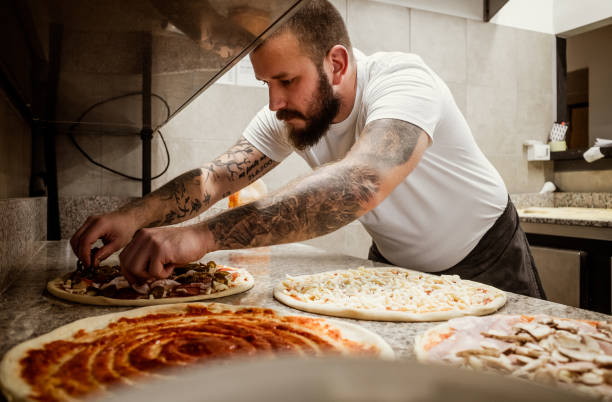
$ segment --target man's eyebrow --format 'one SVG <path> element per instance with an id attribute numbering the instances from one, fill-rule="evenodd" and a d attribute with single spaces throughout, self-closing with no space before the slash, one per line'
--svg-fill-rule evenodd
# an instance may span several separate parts
<path id="1" fill-rule="evenodd" d="M 282 79 L 287 77 L 288 75 L 289 77 L 289 73 L 285 72 L 281 72 L 281 73 L 275 75 L 270 78 L 273 79 Z M 262 81 L 266 81 L 256 76 L 255 77 L 256 79 Z"/>

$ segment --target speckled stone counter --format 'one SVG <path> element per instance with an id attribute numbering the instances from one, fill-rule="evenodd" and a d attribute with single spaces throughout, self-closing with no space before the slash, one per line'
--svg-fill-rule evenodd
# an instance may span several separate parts
<path id="1" fill-rule="evenodd" d="M 56 298 L 45 291 L 46 282 L 72 269 L 75 265 L 76 260 L 67 241 L 47 242 L 27 269 L 21 271 L 12 285 L 0 298 L 0 321 L 2 328 L 0 339 L 0 352 L 2 356 L 11 347 L 21 342 L 78 319 L 129 309 L 124 307 L 104 307 L 80 305 Z M 205 260 L 212 259 L 220 263 L 248 269 L 255 277 L 255 286 L 247 292 L 215 300 L 224 303 L 263 306 L 298 314 L 313 315 L 290 308 L 273 299 L 272 288 L 288 274 L 296 275 L 313 273 L 336 269 L 379 266 L 384 265 L 340 254 L 333 254 L 304 244 L 291 244 L 248 250 L 215 252 L 206 256 Z M 348 320 L 378 333 L 387 341 L 401 358 L 413 358 L 413 341 L 414 337 L 437 323 L 402 323 Z M 500 313 L 541 313 L 564 317 L 609 320 L 610 316 L 523 296 L 508 294 L 508 303 L 501 309 Z"/>
<path id="2" fill-rule="evenodd" d="M 47 234 L 46 223 L 46 197 L 38 197 L 36 198 L 13 198 L 0 200 L 0 294 L 8 287 L 14 276 L 15 272 L 19 271 L 38 250 L 42 245 L 42 241 L 46 239 Z"/>
<path id="3" fill-rule="evenodd" d="M 580 218 L 569 213 L 565 216 L 564 214 L 556 213 L 555 216 L 547 216 L 547 214 L 531 213 L 526 213 L 522 210 L 529 208 L 561 208 L 608 209 L 612 210 L 612 193 L 570 193 L 558 192 L 560 193 L 536 194 L 538 193 L 516 194 L 510 196 L 517 209 L 522 223 L 534 224 L 561 225 L 603 228 L 607 228 L 611 230 L 607 236 L 612 238 L 612 219 L 602 219 L 594 215 L 590 217 L 588 213 L 581 214 Z M 560 209 L 556 212 L 564 211 Z"/>

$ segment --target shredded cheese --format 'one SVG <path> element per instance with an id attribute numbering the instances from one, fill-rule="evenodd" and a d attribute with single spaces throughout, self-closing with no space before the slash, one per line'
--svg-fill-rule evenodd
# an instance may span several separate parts
<path id="1" fill-rule="evenodd" d="M 356 309 L 398 311 L 413 313 L 425 313 L 443 311 L 460 311 L 467 310 L 474 306 L 482 306 L 488 304 L 493 298 L 504 297 L 502 292 L 493 294 L 477 284 L 461 280 L 458 275 L 446 275 L 438 276 L 399 268 L 368 268 L 360 267 L 356 269 L 334 271 L 296 277 L 288 276 L 282 283 L 285 293 L 294 299 L 312 304 L 324 304 Z"/>

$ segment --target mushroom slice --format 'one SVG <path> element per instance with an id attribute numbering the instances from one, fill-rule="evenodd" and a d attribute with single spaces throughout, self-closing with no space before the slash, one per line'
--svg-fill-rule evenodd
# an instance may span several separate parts
<path id="1" fill-rule="evenodd" d="M 501 352 L 497 349 L 487 349 L 483 348 L 481 349 L 468 349 L 460 351 L 456 353 L 456 356 L 461 357 L 466 357 L 474 355 L 483 356 L 493 356 L 495 357 L 500 356 Z"/>
<path id="2" fill-rule="evenodd" d="M 554 330 L 548 326 L 536 323 L 524 323 L 520 322 L 514 325 L 514 329 L 518 329 L 528 333 L 532 336 L 538 341 L 554 333 Z"/>
<path id="3" fill-rule="evenodd" d="M 548 360 L 548 358 L 544 356 L 540 357 L 540 358 L 533 360 L 519 369 L 512 373 L 518 376 L 524 376 L 532 372 L 542 368 L 547 364 Z"/>
<path id="4" fill-rule="evenodd" d="M 596 332 L 598 333 L 593 333 L 589 334 L 589 336 L 598 341 L 602 341 L 608 343 L 612 343 L 612 337 L 602 332 Z"/>
<path id="5" fill-rule="evenodd" d="M 600 346 L 598 342 L 592 337 L 589 335 L 585 334 L 581 336 L 584 343 L 585 349 L 590 352 L 597 353 L 601 353 L 602 351 Z"/>
<path id="6" fill-rule="evenodd" d="M 581 373 L 597 369 L 597 367 L 594 363 L 590 362 L 582 361 L 574 361 L 576 362 L 571 362 L 557 366 L 557 370 L 568 370 L 568 371 Z"/>
<path id="7" fill-rule="evenodd" d="M 605 355 L 597 354 L 581 350 L 575 350 L 561 347 L 557 350 L 562 354 L 574 360 L 581 361 L 593 362 L 596 358 L 600 356 L 604 356 Z"/>
<path id="8" fill-rule="evenodd" d="M 523 364 L 524 365 L 529 364 L 534 361 L 537 360 L 527 356 L 518 354 L 513 354 L 508 356 L 511 361 L 515 360 Z"/>
<path id="9" fill-rule="evenodd" d="M 555 328 L 573 333 L 577 333 L 578 331 L 578 325 L 572 322 L 567 320 L 557 319 L 553 319 L 553 324 Z"/>
<path id="10" fill-rule="evenodd" d="M 533 339 L 529 334 L 525 333 L 520 333 L 516 335 L 509 335 L 501 331 L 495 330 L 490 330 L 486 332 L 481 332 L 481 335 L 485 337 L 496 339 L 507 342 L 519 342 L 523 343 L 532 341 Z"/>
<path id="11" fill-rule="evenodd" d="M 480 359 L 484 366 L 505 373 L 510 373 L 513 371 L 513 367 L 509 359 L 505 355 L 501 355 L 497 357 L 482 355 L 481 354 Z"/>
<path id="12" fill-rule="evenodd" d="M 553 335 L 554 339 L 559 346 L 570 349 L 580 349 L 583 347 L 582 342 L 582 338 L 578 335 L 565 331 L 558 331 Z"/>
<path id="13" fill-rule="evenodd" d="M 603 376 L 592 372 L 584 372 L 578 379 L 578 381 L 582 382 L 583 384 L 595 386 L 596 385 L 600 385 L 604 383 L 604 379 Z"/>
<path id="14" fill-rule="evenodd" d="M 551 357 L 553 361 L 561 363 L 565 363 L 569 362 L 569 358 L 561 354 L 558 350 L 553 350 L 555 351 L 552 351 Z"/>
<path id="15" fill-rule="evenodd" d="M 482 370 L 484 366 L 483 365 L 482 361 L 476 356 L 468 356 L 467 361 L 467 366 L 472 368 L 473 369 L 478 370 Z"/>
<path id="16" fill-rule="evenodd" d="M 520 355 L 537 358 L 537 357 L 541 356 L 544 352 L 533 349 L 523 346 L 518 346 L 514 349 L 514 353 Z"/>
<path id="17" fill-rule="evenodd" d="M 612 356 L 603 354 L 602 354 L 595 356 L 594 362 L 602 366 L 606 366 L 607 367 L 612 366 Z"/>

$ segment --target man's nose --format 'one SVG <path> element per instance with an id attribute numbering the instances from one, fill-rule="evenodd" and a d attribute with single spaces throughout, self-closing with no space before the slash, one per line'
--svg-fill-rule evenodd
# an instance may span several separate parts
<path id="1" fill-rule="evenodd" d="M 271 87 L 269 89 L 269 109 L 272 111 L 277 111 L 282 109 L 287 106 L 286 97 L 282 90 Z"/>

